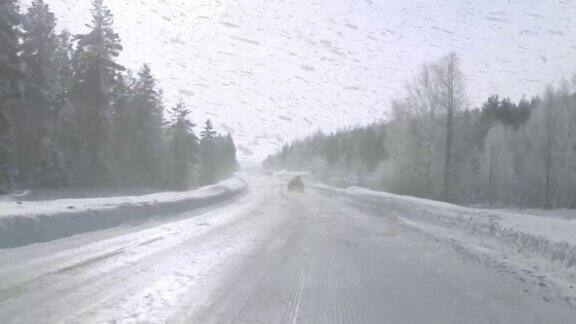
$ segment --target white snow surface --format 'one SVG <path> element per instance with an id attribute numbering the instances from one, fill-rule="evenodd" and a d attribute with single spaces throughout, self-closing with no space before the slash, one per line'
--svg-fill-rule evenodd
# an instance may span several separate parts
<path id="1" fill-rule="evenodd" d="M 381 192 L 355 187 L 339 189 L 316 184 L 317 188 L 333 197 L 338 197 L 363 210 L 370 210 L 375 214 L 395 217 L 398 222 L 440 241 L 447 243 L 463 254 L 501 272 L 509 272 L 523 282 L 531 282 L 541 287 L 545 300 L 552 298 L 559 298 L 574 306 L 576 302 L 575 286 L 573 283 L 576 278 L 576 221 L 566 218 L 567 210 L 560 210 L 556 216 L 552 210 L 542 214 L 549 216 L 541 216 L 533 214 L 520 214 L 520 211 L 508 212 L 487 209 L 469 208 L 441 202 Z"/>
<path id="2" fill-rule="evenodd" d="M 0 202 L 0 249 L 22 246 L 40 242 L 45 242 L 81 233 L 95 231 L 127 224 L 140 222 L 159 217 L 171 217 L 180 213 L 220 203 L 233 198 L 247 189 L 247 184 L 239 178 L 233 178 L 214 185 L 194 190 L 182 192 L 165 192 L 140 196 L 114 197 L 74 199 L 62 199 L 38 201 L 18 201 Z"/>
<path id="3" fill-rule="evenodd" d="M 356 194 L 365 194 L 400 201 L 413 208 L 420 207 L 428 208 L 430 216 L 434 216 L 434 211 L 439 210 L 445 211 L 442 217 L 449 218 L 465 218 L 467 222 L 474 218 L 480 218 L 485 220 L 493 226 L 498 223 L 502 228 L 513 229 L 537 237 L 542 237 L 554 242 L 562 243 L 564 242 L 576 246 L 576 220 L 565 219 L 566 210 L 560 210 L 559 213 L 564 217 L 555 217 L 553 211 L 549 211 L 546 216 L 542 216 L 531 214 L 521 214 L 518 212 L 494 210 L 490 209 L 470 208 L 460 206 L 442 202 L 405 196 L 400 196 L 383 192 L 378 192 L 367 189 L 357 187 L 353 187 L 345 190 Z M 573 210 L 571 214 L 576 214 Z"/>
<path id="4" fill-rule="evenodd" d="M 284 188 L 292 174 L 245 175 L 252 190 L 232 201 L 179 215 L 174 218 L 159 218 L 130 226 L 117 227 L 12 249 L 0 249 L 0 322 L 5 323 L 114 323 L 118 322 L 173 323 L 465 323 L 574 323 L 574 291 L 564 290 L 565 282 L 542 276 L 542 270 L 515 266 L 505 267 L 483 256 L 483 251 L 503 251 L 497 244 L 477 235 L 418 220 L 423 201 L 412 201 L 413 209 L 399 196 L 374 198 L 364 192 L 330 190 L 329 195 L 311 187 L 305 194 L 288 194 Z M 432 205 L 428 208 L 449 211 L 449 205 Z M 509 250 L 508 261 L 521 254 Z M 470 244 L 477 250 L 467 250 Z"/>
<path id="5" fill-rule="evenodd" d="M 358 197 L 373 198 L 369 201 L 378 204 L 394 205 L 395 210 L 410 211 L 402 214 L 402 217 L 412 220 L 436 223 L 470 231 L 487 234 L 498 238 L 517 247 L 522 250 L 527 250 L 546 257 L 551 261 L 560 262 L 565 268 L 573 268 L 576 264 L 576 221 L 559 217 L 548 217 L 487 209 L 469 208 L 442 202 L 369 190 L 364 188 L 352 187 L 345 189 L 336 189 L 319 185 L 319 188 L 352 195 Z M 563 210 L 559 212 L 564 214 Z"/>
<path id="6" fill-rule="evenodd" d="M 224 192 L 240 190 L 246 186 L 245 182 L 238 178 L 233 178 L 221 182 L 215 185 L 200 188 L 195 190 L 176 192 L 163 192 L 139 196 L 110 197 L 100 198 L 64 199 L 47 200 L 37 201 L 10 201 L 0 202 L 0 221 L 7 218 L 20 217 L 34 218 L 39 216 L 48 215 L 74 214 L 88 210 L 98 211 L 102 212 L 106 210 L 134 206 L 150 206 L 160 203 L 169 203 L 181 201 L 188 199 L 200 199 L 212 197 L 220 195 Z"/>
<path id="7" fill-rule="evenodd" d="M 242 160 L 258 161 L 287 142 L 320 129 L 327 131 L 386 118 L 390 98 L 399 94 L 404 84 L 424 62 L 437 59 L 453 50 L 461 57 L 469 89 L 470 105 L 477 106 L 491 94 L 496 93 L 516 99 L 540 93 L 547 83 L 556 82 L 576 71 L 575 19 L 576 2 L 568 0 L 500 0 L 478 1 L 445 0 L 437 1 L 420 0 L 386 1 L 379 0 L 333 1 L 269 0 L 240 1 L 186 0 L 109 0 L 104 3 L 114 12 L 116 30 L 122 36 L 124 48 L 120 61 L 134 71 L 143 63 L 150 63 L 166 95 L 166 106 L 171 106 L 179 99 L 187 100 L 194 112 L 193 119 L 198 122 L 211 117 L 220 131 L 234 133 Z M 76 33 L 84 31 L 89 18 L 90 0 L 47 0 L 56 13 L 61 27 Z"/>

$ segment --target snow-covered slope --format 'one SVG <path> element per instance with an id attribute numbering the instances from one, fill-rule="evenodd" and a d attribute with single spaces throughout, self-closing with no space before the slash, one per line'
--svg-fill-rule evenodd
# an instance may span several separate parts
<path id="1" fill-rule="evenodd" d="M 116 27 L 126 45 L 121 61 L 134 70 L 144 61 L 151 64 L 165 91 L 169 105 L 180 98 L 187 100 L 194 109 L 196 121 L 212 117 L 221 131 L 232 132 L 237 139 L 242 160 L 258 160 L 289 140 L 308 134 L 320 128 L 328 130 L 385 118 L 389 99 L 400 91 L 406 79 L 411 77 L 420 64 L 436 59 L 454 49 L 460 55 L 468 81 L 471 104 L 476 105 L 494 92 L 514 98 L 539 93 L 547 83 L 569 75 L 576 70 L 575 19 L 576 2 L 568 0 L 497 0 L 481 1 L 443 0 L 439 1 L 417 0 L 354 0 L 350 1 L 292 0 L 217 1 L 212 0 L 109 0 L 105 3 L 112 9 L 116 19 Z M 82 30 L 88 18 L 91 0 L 48 0 L 63 26 L 74 32 Z"/>
<path id="2" fill-rule="evenodd" d="M 200 188 L 195 190 L 179 192 L 164 192 L 140 196 L 70 199 L 60 199 L 45 201 L 28 201 L 20 202 L 10 201 L 0 202 L 0 249 L 48 241 L 72 235 L 116 226 L 134 221 L 142 220 L 165 215 L 174 215 L 217 203 L 236 196 L 247 189 L 247 185 L 245 181 L 239 178 L 232 178 L 213 185 Z"/>

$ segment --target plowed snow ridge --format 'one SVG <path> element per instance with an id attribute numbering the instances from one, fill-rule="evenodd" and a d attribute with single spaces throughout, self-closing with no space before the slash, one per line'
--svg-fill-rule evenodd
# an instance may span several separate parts
<path id="1" fill-rule="evenodd" d="M 319 190 L 329 191 L 341 195 L 350 195 L 362 202 L 377 207 L 396 210 L 400 218 L 438 224 L 471 232 L 480 233 L 492 236 L 503 242 L 516 248 L 522 252 L 527 252 L 544 257 L 549 261 L 566 269 L 573 269 L 576 264 L 576 221 L 559 218 L 546 218 L 539 216 L 510 213 L 492 210 L 469 208 L 436 201 L 373 191 L 366 189 L 354 187 L 346 189 L 337 189 L 318 185 Z"/>
<path id="2" fill-rule="evenodd" d="M 131 221 L 149 218 L 160 215 L 174 214 L 220 202 L 230 198 L 244 191 L 248 187 L 242 179 L 234 178 L 213 185 L 186 192 L 166 192 L 140 196 L 52 200 L 48 201 L 0 202 L 0 248 L 14 247 L 39 242 L 43 242 L 79 233 L 112 227 Z"/>

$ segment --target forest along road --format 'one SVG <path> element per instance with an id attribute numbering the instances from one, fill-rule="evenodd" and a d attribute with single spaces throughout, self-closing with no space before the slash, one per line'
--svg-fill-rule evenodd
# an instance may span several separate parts
<path id="1" fill-rule="evenodd" d="M 368 214 L 335 199 L 311 190 L 304 194 L 285 194 L 286 179 L 278 176 L 250 176 L 251 190 L 234 201 L 170 218 L 79 235 L 56 241 L 0 251 L 0 323 L 104 322 L 113 321 L 125 322 L 262 323 L 574 323 L 576 315 L 568 305 L 558 301 L 547 301 L 522 289 L 520 283 L 472 261 L 466 261 L 450 248 L 394 222 L 393 210 L 381 210 Z"/>

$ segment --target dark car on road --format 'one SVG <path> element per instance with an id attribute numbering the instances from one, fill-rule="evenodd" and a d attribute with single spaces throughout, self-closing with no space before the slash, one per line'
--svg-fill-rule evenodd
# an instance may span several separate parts
<path id="1" fill-rule="evenodd" d="M 288 185 L 288 192 L 290 192 L 303 193 L 305 190 L 305 186 L 303 181 L 301 177 L 299 176 L 297 176 L 290 181 Z"/>

